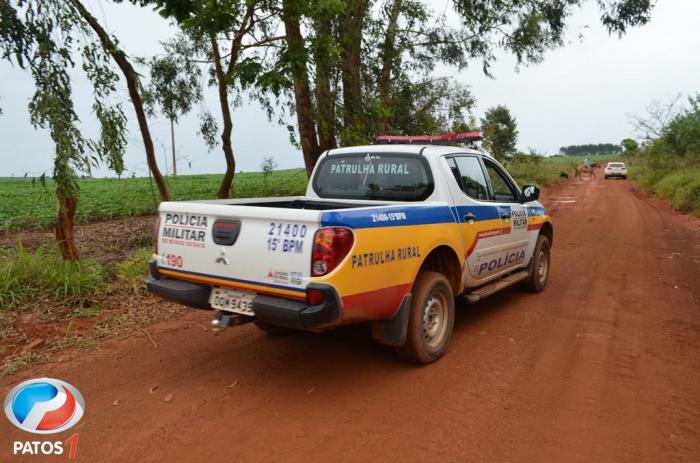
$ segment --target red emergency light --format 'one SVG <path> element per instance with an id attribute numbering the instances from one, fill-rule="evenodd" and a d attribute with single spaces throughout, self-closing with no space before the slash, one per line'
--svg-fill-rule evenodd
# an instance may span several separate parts
<path id="1" fill-rule="evenodd" d="M 475 142 L 483 138 L 481 132 L 467 132 L 462 133 L 439 135 L 410 135 L 406 136 L 402 135 L 381 135 L 376 137 L 376 143 L 381 144 L 424 144 L 447 145 Z"/>

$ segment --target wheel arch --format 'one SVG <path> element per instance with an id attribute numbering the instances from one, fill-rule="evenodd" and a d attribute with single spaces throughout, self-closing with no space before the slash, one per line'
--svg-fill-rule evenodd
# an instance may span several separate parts
<path id="1" fill-rule="evenodd" d="M 548 238 L 550 243 L 550 246 L 553 245 L 553 227 L 551 223 L 549 222 L 545 222 L 542 226 L 540 230 L 540 233 Z"/>
<path id="2" fill-rule="evenodd" d="M 431 250 L 422 262 L 414 278 L 414 282 L 419 272 L 424 271 L 432 271 L 440 273 L 446 276 L 452 288 L 455 295 L 461 293 L 462 275 L 462 267 L 457 253 L 451 246 L 443 244 L 437 246 Z"/>

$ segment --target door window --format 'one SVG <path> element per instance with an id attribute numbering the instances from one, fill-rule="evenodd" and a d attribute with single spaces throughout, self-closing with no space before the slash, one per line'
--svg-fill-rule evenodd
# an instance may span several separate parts
<path id="1" fill-rule="evenodd" d="M 478 158 L 469 156 L 462 156 L 449 159 L 448 162 L 458 180 L 460 187 L 466 195 L 474 199 L 481 200 L 488 200 L 488 192 L 487 183 L 480 163 Z M 456 169 L 452 167 L 456 165 Z"/>
<path id="2" fill-rule="evenodd" d="M 491 200 L 503 202 L 517 202 L 518 197 L 516 190 L 510 181 L 501 170 L 493 163 L 485 159 L 484 160 L 487 174 L 489 177 L 493 193 Z"/>

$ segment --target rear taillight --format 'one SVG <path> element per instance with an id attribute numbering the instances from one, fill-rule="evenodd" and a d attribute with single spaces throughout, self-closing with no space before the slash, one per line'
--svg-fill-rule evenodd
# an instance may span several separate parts
<path id="1" fill-rule="evenodd" d="M 152 245 L 153 253 L 156 254 L 158 253 L 158 240 L 159 236 L 160 220 L 161 222 L 160 216 L 157 216 L 157 217 L 154 223 L 152 231 Z"/>
<path id="2" fill-rule="evenodd" d="M 354 241 L 354 236 L 350 229 L 339 227 L 333 227 L 331 228 L 323 228 L 317 231 L 315 235 L 312 256 L 311 275 L 316 277 L 325 275 L 333 271 L 347 255 L 353 247 Z"/>

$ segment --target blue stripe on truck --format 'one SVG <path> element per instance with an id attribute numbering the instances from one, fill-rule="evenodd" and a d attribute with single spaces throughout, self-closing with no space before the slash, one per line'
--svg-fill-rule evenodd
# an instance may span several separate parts
<path id="1" fill-rule="evenodd" d="M 368 209 L 357 209 L 330 211 L 321 213 L 321 226 L 344 226 L 356 229 L 367 228 L 407 226 L 446 223 L 455 223 L 455 213 L 460 222 L 465 214 L 470 213 L 474 214 L 477 221 L 496 219 L 500 217 L 497 206 L 466 206 L 450 207 L 446 206 L 419 206 L 397 207 L 393 206 Z"/>

